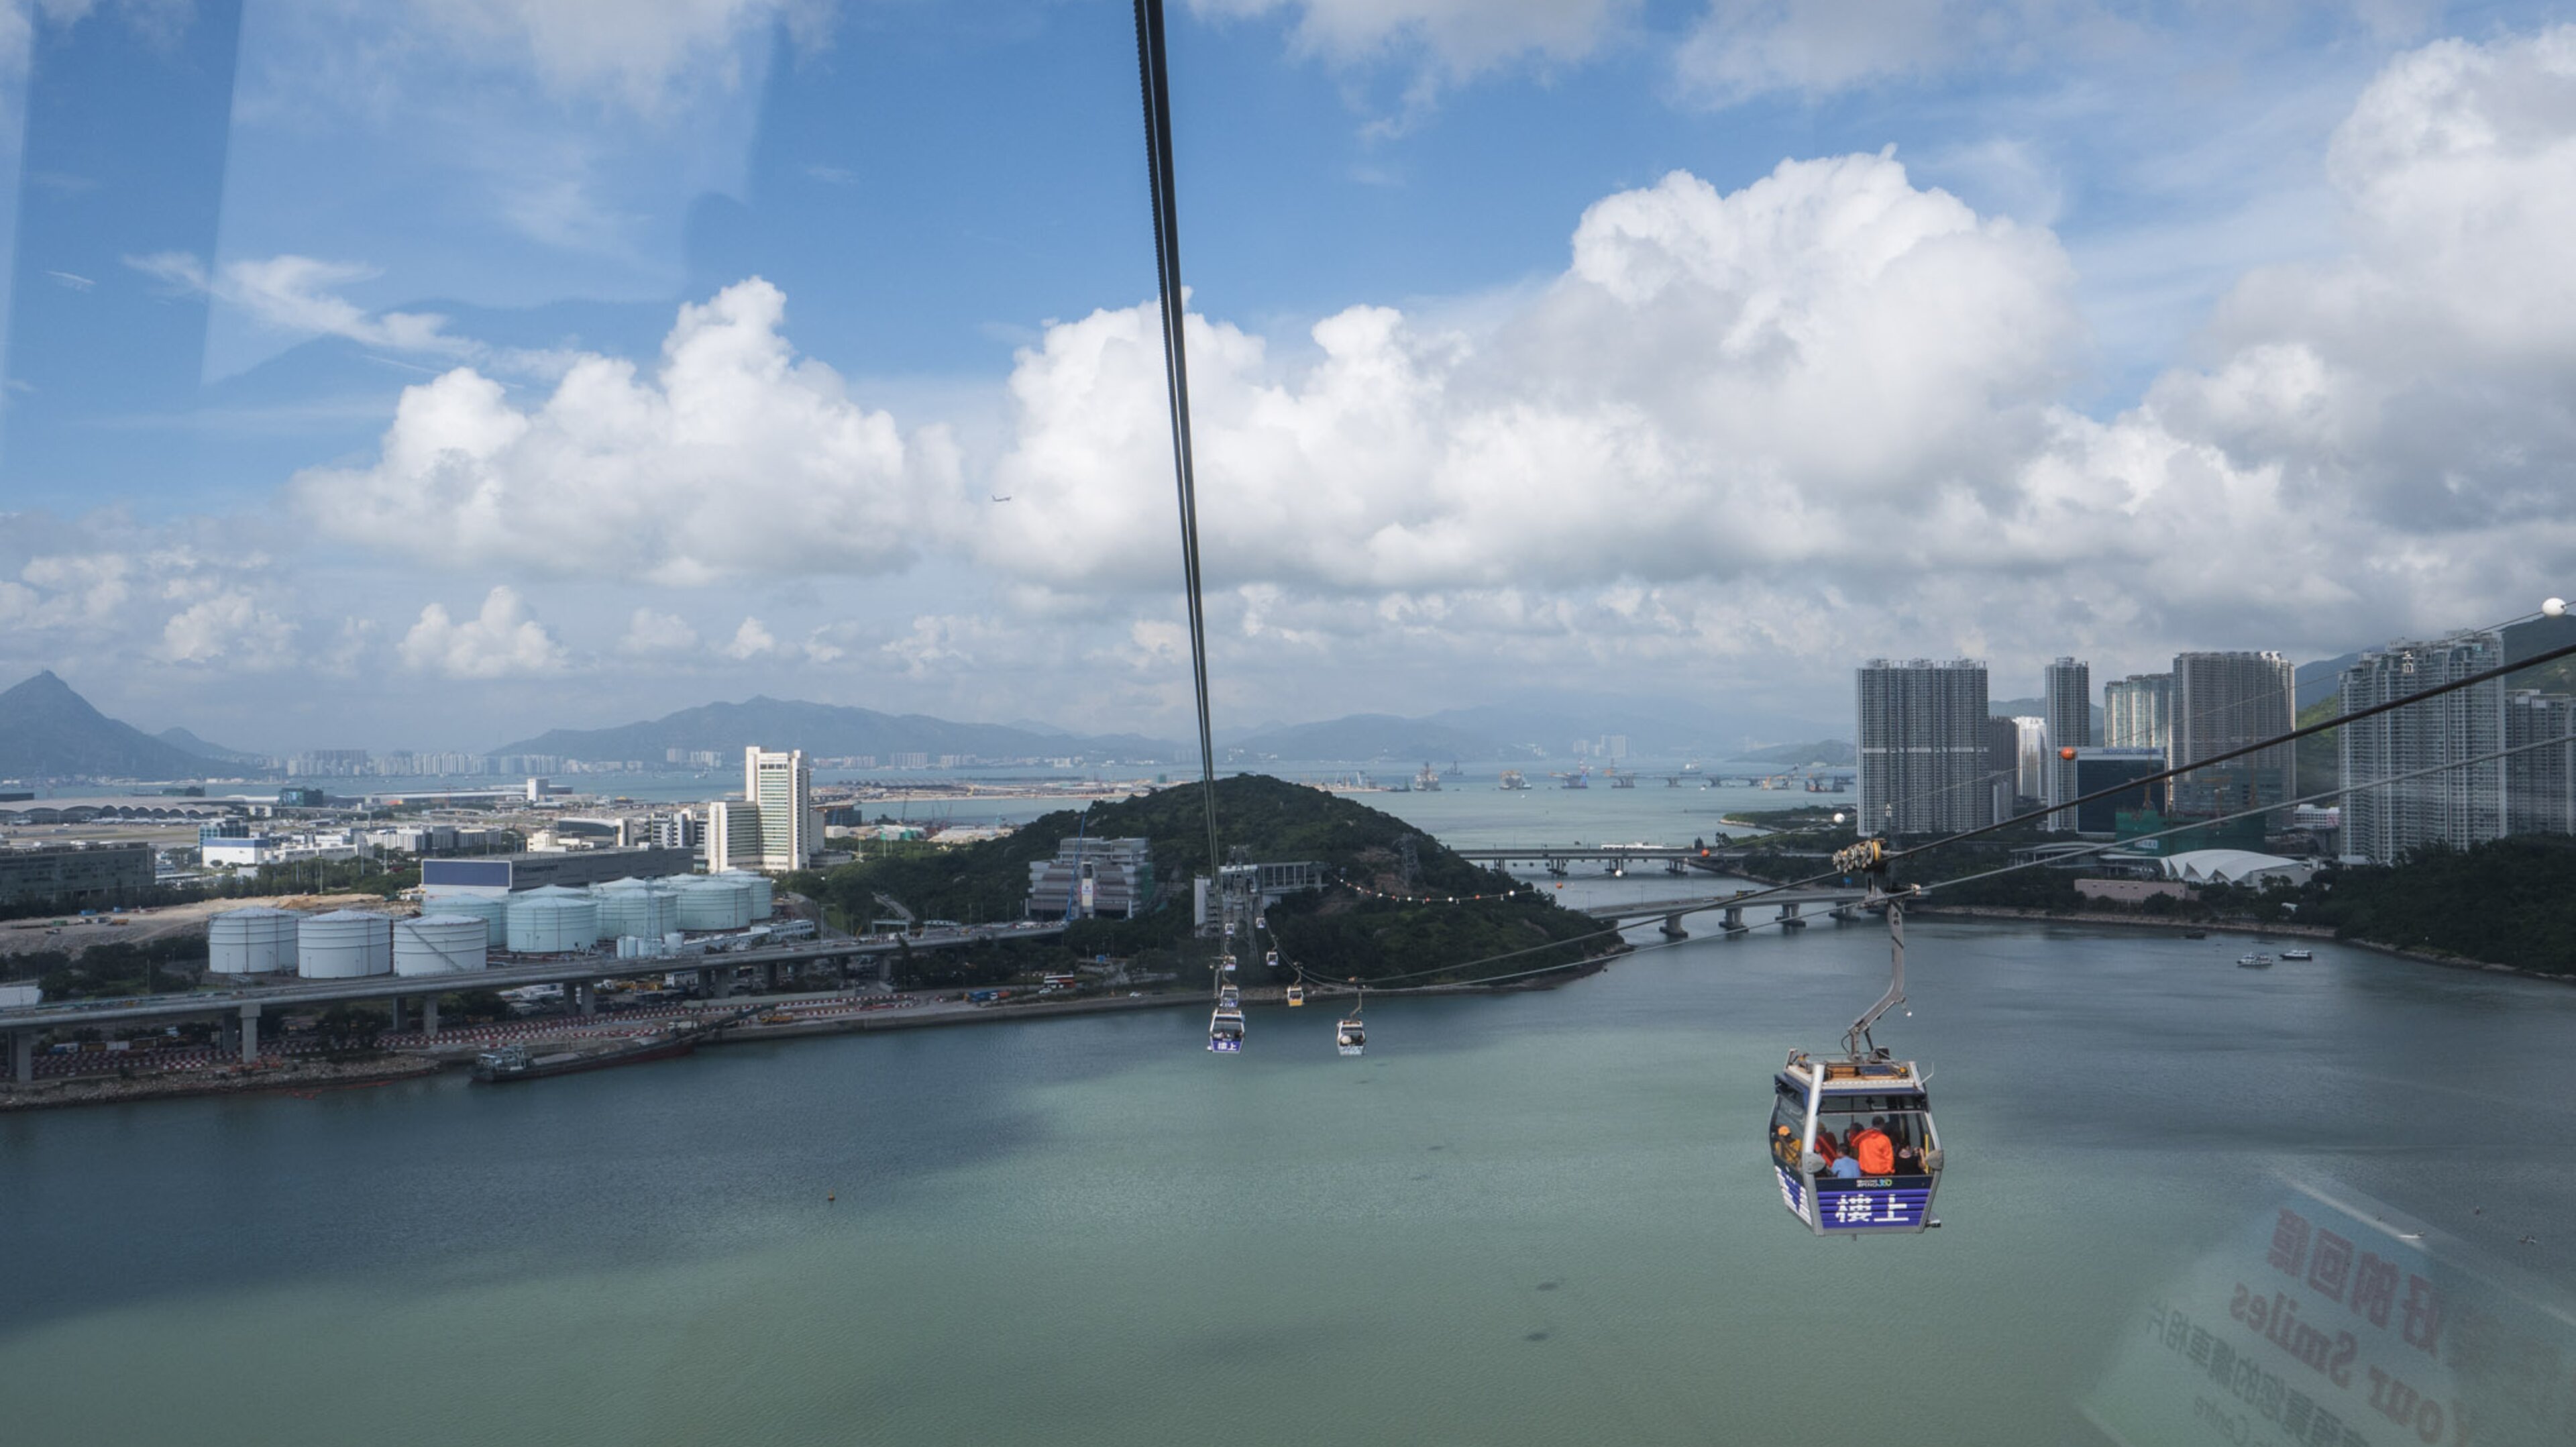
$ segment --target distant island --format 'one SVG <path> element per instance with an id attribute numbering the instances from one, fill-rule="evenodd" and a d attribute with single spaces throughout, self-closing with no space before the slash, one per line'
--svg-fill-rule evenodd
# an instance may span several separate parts
<path id="1" fill-rule="evenodd" d="M 1363 982 L 1401 976 L 1410 984 L 1469 982 L 1583 960 L 1617 946 L 1615 930 L 1559 905 L 1551 892 L 1468 862 L 1412 824 L 1347 798 L 1262 775 L 1237 775 L 1217 783 L 1220 839 L 1264 862 L 1317 862 L 1333 884 L 1319 892 L 1290 896 L 1267 913 L 1289 959 L 1322 977 Z M 1104 954 L 1133 959 L 1149 971 L 1181 969 L 1193 925 L 1192 877 L 1208 873 L 1201 796 L 1195 784 L 1042 817 L 1005 837 L 947 850 L 927 848 L 791 877 L 788 885 L 851 921 L 876 917 L 889 900 L 919 916 L 988 922 L 1022 917 L 1032 862 L 1055 857 L 1059 842 L 1070 837 L 1151 839 L 1161 904 L 1140 918 L 1082 921 L 1058 940 L 997 943 L 986 950 L 915 955 L 897 964 L 898 984 L 941 988 L 997 982 Z M 1287 983 L 1294 973 L 1263 971 L 1255 960 L 1244 984 Z M 1409 840 L 1415 865 L 1408 884 L 1403 857 Z M 1182 987 L 1206 983 L 1184 972 Z"/>

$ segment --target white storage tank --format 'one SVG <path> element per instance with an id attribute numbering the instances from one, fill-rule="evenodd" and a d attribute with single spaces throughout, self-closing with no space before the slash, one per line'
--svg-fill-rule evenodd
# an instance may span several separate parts
<path id="1" fill-rule="evenodd" d="M 437 913 L 395 922 L 392 938 L 393 971 L 400 976 L 433 975 L 483 970 L 487 965 L 489 923 L 479 916 Z"/>
<path id="2" fill-rule="evenodd" d="M 392 974 L 392 920 L 389 916 L 349 910 L 337 910 L 300 919 L 297 948 L 299 976 L 320 979 L 356 978 Z"/>
<path id="3" fill-rule="evenodd" d="M 235 975 L 289 972 L 296 970 L 298 930 L 303 916 L 292 911 L 263 907 L 248 907 L 213 915 L 208 924 L 209 970 L 217 974 Z"/>
<path id="4" fill-rule="evenodd" d="M 569 891 L 557 892 L 531 891 L 512 899 L 507 912 L 506 935 L 508 948 L 515 953 L 553 954 L 588 951 L 598 938 L 596 903 Z"/>
<path id="5" fill-rule="evenodd" d="M 752 895 L 749 887 L 738 880 L 721 877 L 707 877 L 694 880 L 678 893 L 678 923 L 682 930 L 703 931 L 740 929 L 748 925 L 751 918 Z"/>
<path id="6" fill-rule="evenodd" d="M 656 939 L 678 927 L 678 900 L 673 891 L 641 881 L 621 881 L 615 885 L 601 887 L 593 896 L 598 912 L 599 938 L 611 939 L 629 936 Z"/>
<path id="7" fill-rule="evenodd" d="M 751 890 L 750 919 L 754 921 L 764 920 L 773 917 L 775 888 L 771 879 L 764 875 L 748 871 L 730 869 L 710 877 L 742 883 Z"/>
<path id="8" fill-rule="evenodd" d="M 508 896 L 492 894 L 434 894 L 427 895 L 424 902 L 424 914 L 473 917 L 483 919 L 488 926 L 487 942 L 498 945 L 505 939 Z"/>

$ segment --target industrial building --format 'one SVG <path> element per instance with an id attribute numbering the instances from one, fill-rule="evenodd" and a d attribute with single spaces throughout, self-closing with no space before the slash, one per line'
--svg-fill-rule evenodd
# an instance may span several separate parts
<path id="1" fill-rule="evenodd" d="M 1156 891 L 1149 839 L 1139 838 L 1107 839 L 1073 838 L 1061 841 L 1055 858 L 1030 862 L 1026 914 L 1033 919 L 1088 918 L 1106 916 L 1131 918 L 1152 908 Z"/>
<path id="2" fill-rule="evenodd" d="M 2074 776 L 2072 797 L 2081 797 L 2160 774 L 2165 768 L 2163 751 L 2151 748 L 2078 748 L 2075 759 L 2067 762 Z M 2080 804 L 2070 811 L 2074 832 L 2109 837 L 2116 833 L 2120 813 L 2154 810 L 2161 801 L 2164 790 L 2158 785 L 2142 784 L 2121 794 Z"/>
<path id="3" fill-rule="evenodd" d="M 1937 663 L 1920 659 L 1899 663 L 1879 658 L 1858 669 L 1859 800 L 1857 826 L 1862 835 L 1944 833 L 1991 824 L 1994 795 L 1987 778 L 1985 720 L 1988 716 L 1988 675 L 1984 662 L 1964 660 Z"/>
<path id="4" fill-rule="evenodd" d="M 155 850 L 147 842 L 48 844 L 0 849 L 0 906 L 23 905 L 52 908 L 100 907 L 132 902 L 155 882 Z"/>
<path id="5" fill-rule="evenodd" d="M 484 891 L 504 895 L 548 886 L 569 887 L 606 883 L 626 878 L 688 874 L 695 864 L 689 850 L 645 847 L 514 854 L 465 859 L 425 859 L 422 864 L 424 891 Z"/>

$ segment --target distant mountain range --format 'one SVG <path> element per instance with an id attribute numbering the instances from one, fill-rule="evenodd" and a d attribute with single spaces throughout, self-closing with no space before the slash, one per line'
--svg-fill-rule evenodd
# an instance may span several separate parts
<path id="1" fill-rule="evenodd" d="M 864 708 L 756 697 L 737 703 L 716 703 L 683 710 L 652 721 L 598 729 L 557 729 L 489 751 L 498 754 L 550 754 L 589 761 L 634 760 L 658 764 L 672 749 L 719 752 L 738 764 L 745 746 L 800 750 L 823 757 L 876 756 L 881 762 L 901 753 L 1009 758 L 1071 755 L 1136 762 L 1176 761 L 1189 752 L 1170 742 L 1129 734 L 1091 736 L 1037 731 L 1001 725 L 958 723 L 921 715 L 892 716 Z"/>
<path id="2" fill-rule="evenodd" d="M 184 727 L 174 727 L 163 731 L 154 737 L 185 752 L 204 759 L 256 769 L 266 767 L 268 762 L 266 756 L 216 745 L 199 737 Z"/>
<path id="3" fill-rule="evenodd" d="M 1857 750 L 1851 742 L 1838 739 L 1827 739 L 1809 743 L 1786 745 L 1745 754 L 1742 761 L 1791 765 L 1818 763 L 1830 766 L 1851 766 L 1857 763 Z"/>
<path id="4" fill-rule="evenodd" d="M 1419 718 L 1370 713 L 1296 725 L 1268 723 L 1222 739 L 1222 754 L 1240 763 L 1268 758 L 1286 761 L 1506 762 L 1572 756 L 1575 742 L 1624 737 L 1630 758 L 1749 759 L 1772 740 L 1819 737 L 1832 729 L 1812 720 L 1762 713 L 1674 715 L 1635 705 L 1613 705 L 1585 715 L 1516 705 L 1488 704 L 1442 710 Z"/>
<path id="5" fill-rule="evenodd" d="M 51 671 L 43 671 L 0 694 L 0 776 L 25 779 L 78 777 L 176 780 L 206 777 L 215 759 L 177 746 L 103 714 Z"/>

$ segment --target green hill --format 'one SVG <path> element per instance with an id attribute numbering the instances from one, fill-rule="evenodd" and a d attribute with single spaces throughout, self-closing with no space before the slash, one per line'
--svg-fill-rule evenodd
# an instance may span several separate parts
<path id="1" fill-rule="evenodd" d="M 1316 861 L 1333 885 L 1284 900 L 1268 913 L 1287 958 L 1324 977 L 1366 981 L 1402 976 L 1413 984 L 1486 978 L 1575 961 L 1617 942 L 1601 925 L 1500 874 L 1470 863 L 1400 819 L 1323 791 L 1261 775 L 1222 778 L 1217 785 L 1220 840 L 1266 862 Z M 918 916 L 986 922 L 1022 918 L 1031 862 L 1054 857 L 1060 840 L 1074 836 L 1151 839 L 1160 905 L 1139 919 L 1083 921 L 1061 939 L 1010 945 L 1007 951 L 1022 970 L 1105 953 L 1187 972 L 1205 968 L 1208 946 L 1192 937 L 1192 878 L 1208 872 L 1202 794 L 1191 785 L 1164 789 L 1140 798 L 1045 815 L 1008 837 L 950 850 L 918 850 L 798 877 L 791 885 L 855 919 L 877 912 L 877 898 L 896 900 Z M 1376 897 L 1405 894 L 1403 843 L 1412 837 L 1417 868 L 1411 893 L 1437 902 Z M 1249 983 L 1265 983 L 1256 967 Z"/>

